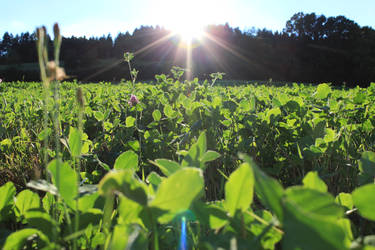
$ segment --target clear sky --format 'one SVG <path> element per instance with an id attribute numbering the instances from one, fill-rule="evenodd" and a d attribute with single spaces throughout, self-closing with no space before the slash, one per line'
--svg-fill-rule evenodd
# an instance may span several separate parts
<path id="1" fill-rule="evenodd" d="M 209 24 L 223 24 L 227 22 L 233 27 L 238 27 L 244 31 L 252 27 L 276 30 L 282 30 L 285 26 L 286 21 L 294 14 L 301 11 L 307 13 L 313 12 L 327 16 L 343 15 L 356 22 L 361 26 L 370 26 L 375 28 L 375 0 L 316 0 L 312 1 L 306 0 L 189 0 L 185 1 L 177 0 L 64 0 L 57 1 L 50 0 L 1 0 L 0 29 L 0 37 L 7 31 L 14 34 L 19 34 L 26 31 L 33 32 L 37 26 L 45 25 L 49 31 L 54 22 L 59 22 L 63 36 L 99 36 L 110 33 L 115 37 L 120 32 L 132 31 L 142 25 L 159 25 L 169 28 L 176 29 L 190 23 L 195 26 Z"/>

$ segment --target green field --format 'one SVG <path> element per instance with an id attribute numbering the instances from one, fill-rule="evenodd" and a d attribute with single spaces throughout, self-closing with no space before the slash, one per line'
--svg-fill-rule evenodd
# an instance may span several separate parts
<path id="1" fill-rule="evenodd" d="M 196 80 L 181 82 L 163 75 L 154 83 L 96 83 L 80 85 L 74 82 L 51 83 L 50 88 L 44 88 L 42 83 L 13 82 L 0 84 L 0 229 L 0 244 L 4 249 L 41 248 L 45 246 L 87 249 L 103 248 L 120 249 L 180 249 L 184 238 L 189 249 L 364 249 L 375 249 L 375 104 L 375 83 L 367 88 L 344 89 L 322 84 L 317 86 L 300 84 L 276 85 L 256 83 L 222 86 Z"/>

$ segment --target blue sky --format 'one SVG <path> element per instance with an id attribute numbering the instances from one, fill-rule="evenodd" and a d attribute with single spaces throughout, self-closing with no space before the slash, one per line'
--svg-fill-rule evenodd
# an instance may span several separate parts
<path id="1" fill-rule="evenodd" d="M 37 26 L 45 25 L 50 30 L 54 22 L 59 22 L 63 36 L 99 36 L 110 33 L 115 37 L 119 32 L 132 31 L 141 25 L 160 25 L 169 28 L 183 27 L 182 23 L 192 22 L 196 25 L 201 25 L 209 23 L 216 24 L 222 24 L 227 22 L 233 27 L 240 27 L 243 31 L 252 27 L 276 30 L 282 30 L 285 26 L 286 21 L 294 14 L 301 11 L 307 13 L 313 12 L 327 16 L 343 15 L 363 26 L 371 26 L 375 29 L 375 0 L 316 0 L 312 1 L 304 0 L 190 0 L 186 1 L 178 0 L 161 0 L 157 1 L 147 0 L 66 0 L 62 1 L 44 0 L 2 0 L 0 19 L 0 37 L 7 31 L 14 34 L 19 34 L 26 31 L 33 32 Z"/>

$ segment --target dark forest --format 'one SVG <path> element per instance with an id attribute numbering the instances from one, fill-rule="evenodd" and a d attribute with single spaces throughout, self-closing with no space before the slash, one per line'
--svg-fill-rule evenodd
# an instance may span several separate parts
<path id="1" fill-rule="evenodd" d="M 265 29 L 253 29 L 245 31 L 225 25 L 212 25 L 206 27 L 207 38 L 195 47 L 192 53 L 193 67 L 192 71 L 194 76 L 205 80 L 211 72 L 224 72 L 227 79 L 240 80 L 266 80 L 315 83 L 328 82 L 338 85 L 354 86 L 359 85 L 364 87 L 375 80 L 375 30 L 370 27 L 361 27 L 354 21 L 350 20 L 343 16 L 329 17 L 322 15 L 297 13 L 288 20 L 282 32 L 275 32 Z M 119 33 L 115 39 L 110 36 L 94 37 L 63 37 L 60 60 L 71 80 L 76 79 L 83 82 L 94 81 L 112 81 L 117 82 L 123 79 L 130 79 L 128 68 L 123 59 L 124 52 L 134 52 L 135 56 L 133 66 L 139 70 L 138 80 L 152 80 L 155 74 L 168 73 L 172 66 L 186 67 L 186 49 L 179 45 L 179 38 L 175 36 L 168 36 L 170 32 L 162 27 L 141 26 L 132 33 Z M 22 80 L 27 81 L 40 81 L 37 61 L 36 38 L 35 34 L 25 33 L 14 35 L 6 32 L 0 42 L 0 78 L 6 81 Z M 52 41 L 50 41 L 51 56 L 53 47 Z"/>

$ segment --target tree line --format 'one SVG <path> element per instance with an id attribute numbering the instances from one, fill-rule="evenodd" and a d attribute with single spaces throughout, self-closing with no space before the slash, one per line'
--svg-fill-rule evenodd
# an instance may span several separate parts
<path id="1" fill-rule="evenodd" d="M 225 72 L 228 79 L 256 80 L 266 80 L 271 79 L 280 81 L 307 82 L 331 82 L 335 84 L 339 84 L 367 86 L 371 81 L 375 81 L 375 30 L 369 26 L 361 27 L 355 22 L 343 16 L 327 17 L 313 13 L 307 14 L 301 12 L 295 14 L 287 22 L 282 32 L 254 28 L 244 31 L 231 27 L 227 24 L 221 25 L 210 25 L 205 28 L 206 36 L 201 42 L 193 41 L 191 58 L 192 62 L 192 74 L 200 78 L 207 78 L 211 72 Z M 155 74 L 168 73 L 170 68 L 175 65 L 186 68 L 186 48 L 179 45 L 180 41 L 177 36 L 170 35 L 170 31 L 158 26 L 142 26 L 131 33 L 120 33 L 113 39 L 110 35 L 99 37 L 63 37 L 61 52 L 61 62 L 70 78 L 82 81 L 119 81 L 123 79 L 130 79 L 128 68 L 123 59 L 124 52 L 132 52 L 136 55 L 132 65 L 139 70 L 139 79 L 146 80 L 152 80 Z M 17 80 L 39 80 L 39 75 L 35 42 L 36 38 L 35 33 L 24 33 L 15 36 L 6 32 L 0 42 L 0 77 L 8 81 Z M 50 40 L 50 54 L 52 55 L 53 46 Z"/>

